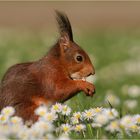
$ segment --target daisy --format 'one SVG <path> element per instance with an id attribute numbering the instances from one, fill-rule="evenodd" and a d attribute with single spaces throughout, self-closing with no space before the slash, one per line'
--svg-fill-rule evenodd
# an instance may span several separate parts
<path id="1" fill-rule="evenodd" d="M 108 119 L 112 120 L 116 118 L 117 116 L 118 118 L 118 113 L 116 109 L 112 108 L 114 109 L 105 109 L 103 110 L 103 114 L 108 117 Z"/>
<path id="2" fill-rule="evenodd" d="M 140 96 L 140 87 L 136 85 L 134 85 L 128 88 L 128 95 L 133 98 L 136 98 Z"/>
<path id="3" fill-rule="evenodd" d="M 67 122 L 66 124 L 62 124 L 61 126 L 61 130 L 65 133 L 69 133 L 70 132 L 72 128 L 71 125 L 70 126 Z"/>
<path id="4" fill-rule="evenodd" d="M 58 113 L 62 111 L 62 105 L 59 103 L 57 103 L 51 107 L 51 111 L 53 112 L 57 112 Z"/>
<path id="5" fill-rule="evenodd" d="M 43 118 L 44 120 L 50 122 L 51 122 L 55 121 L 58 117 L 59 116 L 55 113 L 53 112 L 49 112 L 47 113 L 43 116 Z"/>
<path id="6" fill-rule="evenodd" d="M 71 117 L 71 123 L 74 124 L 78 124 L 80 122 L 79 119 L 75 118 L 76 117 Z"/>
<path id="7" fill-rule="evenodd" d="M 91 110 L 95 113 L 93 114 L 98 114 L 102 112 L 103 110 L 103 108 L 101 107 L 96 107 L 98 108 L 94 108 Z"/>
<path id="8" fill-rule="evenodd" d="M 132 118 L 130 115 L 125 115 L 127 116 L 122 117 L 120 121 L 120 126 L 124 129 L 130 128 L 128 127 L 133 123 Z"/>
<path id="9" fill-rule="evenodd" d="M 80 112 L 76 112 L 72 114 L 74 115 L 71 117 L 71 120 L 72 124 L 76 124 L 80 122 L 81 119 L 82 121 L 82 114 Z"/>
<path id="10" fill-rule="evenodd" d="M 127 100 L 124 102 L 124 106 L 131 110 L 135 109 L 138 105 L 138 104 L 137 100 L 133 100 L 135 99 L 131 100 Z"/>
<path id="11" fill-rule="evenodd" d="M 70 115 L 71 111 L 71 108 L 66 105 L 62 106 L 62 114 L 67 116 Z"/>
<path id="12" fill-rule="evenodd" d="M 83 112 L 83 116 L 85 120 L 93 120 L 93 118 L 95 115 L 92 110 L 93 109 L 88 109 L 90 110 L 86 110 Z"/>
<path id="13" fill-rule="evenodd" d="M 94 122 L 100 126 L 103 126 L 104 125 L 109 121 L 108 116 L 107 116 L 102 113 L 97 115 L 96 115 L 94 119 Z"/>
<path id="14" fill-rule="evenodd" d="M 10 118 L 6 115 L 0 114 L 0 124 L 3 124 L 8 123 L 9 119 Z"/>
<path id="15" fill-rule="evenodd" d="M 41 135 L 39 136 L 46 134 L 44 133 L 52 132 L 53 128 L 54 129 L 52 124 L 44 121 L 42 120 L 40 120 L 38 121 L 32 125 L 31 130 L 32 134 L 33 132 L 35 136 L 37 132 L 38 134 L 39 135 Z M 40 133 L 38 133 L 38 132 L 39 132 Z"/>
<path id="16" fill-rule="evenodd" d="M 132 132 L 139 132 L 140 128 L 135 124 L 133 124 L 129 126 L 129 130 Z"/>
<path id="17" fill-rule="evenodd" d="M 119 122 L 118 120 L 115 120 L 111 122 L 110 123 L 105 129 L 110 132 L 112 133 L 121 131 L 120 127 Z"/>
<path id="18" fill-rule="evenodd" d="M 110 103 L 110 104 L 114 106 L 118 106 L 120 103 L 120 99 L 115 95 L 113 91 L 109 90 L 108 92 L 107 90 L 107 93 L 105 97 L 105 101 Z"/>
<path id="19" fill-rule="evenodd" d="M 77 124 L 74 128 L 75 131 L 78 132 L 82 131 L 86 129 L 86 126 L 82 124 Z"/>
<path id="20" fill-rule="evenodd" d="M 82 114 L 79 112 L 75 112 L 74 114 L 73 112 L 73 117 L 79 120 L 82 120 Z"/>
<path id="21" fill-rule="evenodd" d="M 136 114 L 138 115 L 134 115 L 133 119 L 135 124 L 136 124 L 140 125 L 140 114 Z"/>
<path id="22" fill-rule="evenodd" d="M 18 124 L 22 125 L 23 123 L 23 122 L 22 118 L 18 117 L 19 116 L 15 116 L 10 118 L 10 122 L 13 124 Z"/>
<path id="23" fill-rule="evenodd" d="M 14 115 L 15 111 L 16 110 L 12 107 L 10 106 L 6 106 L 8 107 L 3 108 L 1 112 L 1 114 L 5 115 L 10 117 L 10 116 Z"/>
<path id="24" fill-rule="evenodd" d="M 43 106 L 39 106 L 35 111 L 35 114 L 41 116 L 41 117 L 45 116 L 45 115 L 47 112 L 48 111 L 46 106 L 45 105 L 41 105 Z"/>

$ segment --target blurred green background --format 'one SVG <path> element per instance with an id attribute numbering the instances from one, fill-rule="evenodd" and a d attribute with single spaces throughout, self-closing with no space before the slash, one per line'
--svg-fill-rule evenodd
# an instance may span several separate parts
<path id="1" fill-rule="evenodd" d="M 36 60 L 43 56 L 51 46 L 55 43 L 59 36 L 55 19 L 55 14 L 54 10 L 57 9 L 61 11 L 65 11 L 70 19 L 73 29 L 75 42 L 77 42 L 89 55 L 95 67 L 96 73 L 94 83 L 96 87 L 96 94 L 93 98 L 87 97 L 82 93 L 78 94 L 78 95 L 66 102 L 75 110 L 83 110 L 92 107 L 102 106 L 107 107 L 111 105 L 119 110 L 124 114 L 129 113 L 139 113 L 140 99 L 140 27 L 140 2 L 11 2 L 0 2 L 0 79 L 9 67 L 17 63 L 19 63 Z"/>

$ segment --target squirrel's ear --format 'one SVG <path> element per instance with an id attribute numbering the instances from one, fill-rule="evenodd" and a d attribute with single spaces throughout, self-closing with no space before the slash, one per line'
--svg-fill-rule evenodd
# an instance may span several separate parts
<path id="1" fill-rule="evenodd" d="M 59 43 L 61 51 L 64 52 L 70 47 L 70 41 L 69 37 L 67 33 L 63 33 L 65 34 L 62 34 L 59 40 Z"/>

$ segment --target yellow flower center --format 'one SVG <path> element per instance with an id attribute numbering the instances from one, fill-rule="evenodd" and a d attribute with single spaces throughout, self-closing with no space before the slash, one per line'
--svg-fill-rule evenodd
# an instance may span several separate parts
<path id="1" fill-rule="evenodd" d="M 8 114 L 10 113 L 10 110 L 4 110 L 6 111 L 3 113 Z"/>
<path id="2" fill-rule="evenodd" d="M 111 124 L 113 128 L 117 128 L 118 127 L 118 123 L 116 122 L 112 122 Z"/>
<path id="3" fill-rule="evenodd" d="M 69 130 L 68 127 L 64 127 L 63 130 L 65 132 L 67 132 Z"/>
<path id="4" fill-rule="evenodd" d="M 67 111 L 67 107 L 65 107 L 62 109 L 66 112 Z"/>
<path id="5" fill-rule="evenodd" d="M 95 111 L 97 113 L 101 112 L 101 109 L 100 108 L 96 108 Z"/>
<path id="6" fill-rule="evenodd" d="M 60 108 L 56 105 L 52 108 L 54 108 L 54 110 L 58 110 Z"/>
<path id="7" fill-rule="evenodd" d="M 80 119 L 81 115 L 79 114 L 77 114 L 74 116 L 78 119 Z"/>
<path id="8" fill-rule="evenodd" d="M 79 125 L 77 125 L 76 128 L 77 131 L 79 131 L 83 128 Z"/>
<path id="9" fill-rule="evenodd" d="M 113 116 L 113 114 L 111 110 L 109 113 L 110 116 Z"/>
<path id="10" fill-rule="evenodd" d="M 47 117 L 48 120 L 52 120 L 52 118 L 53 118 L 51 114 L 50 113 Z"/>
<path id="11" fill-rule="evenodd" d="M 133 130 L 137 130 L 138 128 L 138 126 L 137 125 L 133 125 L 129 127 Z"/>
<path id="12" fill-rule="evenodd" d="M 45 114 L 45 111 L 41 111 L 39 114 L 42 116 L 46 115 Z"/>
<path id="13" fill-rule="evenodd" d="M 87 117 L 91 117 L 92 115 L 92 113 L 90 112 L 88 112 L 86 113 Z"/>
<path id="14" fill-rule="evenodd" d="M 2 122 L 6 120 L 6 119 L 3 115 L 0 119 Z"/>
<path id="15" fill-rule="evenodd" d="M 140 116 L 137 120 L 137 123 L 140 123 Z"/>
<path id="16" fill-rule="evenodd" d="M 11 123 L 17 123 L 17 120 L 15 119 L 10 120 L 13 122 Z"/>

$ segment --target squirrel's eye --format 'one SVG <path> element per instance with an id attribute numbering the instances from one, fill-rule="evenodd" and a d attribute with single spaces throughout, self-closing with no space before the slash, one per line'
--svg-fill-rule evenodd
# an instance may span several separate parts
<path id="1" fill-rule="evenodd" d="M 82 62 L 83 61 L 83 57 L 80 55 L 79 54 L 76 58 L 76 59 L 78 62 Z"/>

